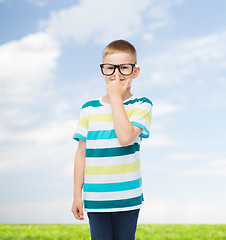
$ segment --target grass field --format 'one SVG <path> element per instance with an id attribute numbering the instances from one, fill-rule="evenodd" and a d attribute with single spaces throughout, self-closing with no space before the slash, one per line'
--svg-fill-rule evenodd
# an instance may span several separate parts
<path id="1" fill-rule="evenodd" d="M 52 240 L 50 239 L 59 240 L 89 240 L 90 238 L 89 225 L 85 224 L 0 224 L 0 240 L 28 240 L 32 239 L 39 240 Z M 137 228 L 136 236 L 136 240 L 203 240 L 226 240 L 226 225 L 215 225 L 203 224 L 199 225 L 193 224 L 139 224 Z"/>

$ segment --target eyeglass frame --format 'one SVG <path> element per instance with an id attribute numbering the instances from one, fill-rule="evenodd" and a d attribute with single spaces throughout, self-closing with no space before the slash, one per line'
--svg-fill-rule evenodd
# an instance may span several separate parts
<path id="1" fill-rule="evenodd" d="M 127 76 L 131 75 L 133 72 L 134 67 L 138 67 L 138 66 L 137 64 L 125 63 L 122 64 L 116 65 L 108 63 L 104 63 L 106 64 L 100 64 L 101 71 L 103 75 L 108 76 L 110 76 L 115 73 L 116 68 L 118 68 L 119 71 L 122 75 Z M 123 74 L 120 69 L 120 66 L 122 65 L 130 65 L 132 66 L 132 70 L 130 74 Z M 110 74 L 104 74 L 103 69 L 102 69 L 104 65 L 112 65 L 114 68 L 113 72 Z"/>

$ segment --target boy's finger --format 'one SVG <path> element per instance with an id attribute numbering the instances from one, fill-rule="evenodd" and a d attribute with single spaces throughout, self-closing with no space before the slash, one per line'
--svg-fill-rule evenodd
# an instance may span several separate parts
<path id="1" fill-rule="evenodd" d="M 74 217 L 79 220 L 82 220 L 80 216 L 80 212 L 78 208 L 74 211 L 73 210 Z"/>
<path id="2" fill-rule="evenodd" d="M 80 220 L 84 219 L 83 208 L 81 207 L 82 208 L 78 208 L 78 216 Z"/>
<path id="3" fill-rule="evenodd" d="M 133 80 L 130 80 L 126 81 L 126 82 L 124 86 L 125 89 L 127 89 L 132 81 Z"/>
<path id="4" fill-rule="evenodd" d="M 77 209 L 74 213 L 73 211 L 73 213 L 76 219 L 79 219 L 79 214 L 78 216 L 79 213 Z"/>
<path id="5" fill-rule="evenodd" d="M 80 209 L 79 210 L 80 218 L 83 219 L 84 219 L 84 217 L 83 208 L 82 208 Z"/>

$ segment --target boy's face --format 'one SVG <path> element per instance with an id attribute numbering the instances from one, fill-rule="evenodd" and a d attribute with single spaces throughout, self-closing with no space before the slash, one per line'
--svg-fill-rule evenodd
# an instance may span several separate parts
<path id="1" fill-rule="evenodd" d="M 130 54 L 129 53 L 117 52 L 119 53 L 107 54 L 103 61 L 104 64 L 108 63 L 109 64 L 118 65 L 126 63 L 135 64 L 135 62 L 134 57 Z M 107 84 L 111 81 L 114 81 L 116 77 L 116 75 L 118 75 L 122 85 L 123 85 L 123 87 L 126 82 L 135 78 L 139 75 L 140 69 L 139 67 L 134 67 L 131 75 L 124 75 L 120 73 L 118 68 L 116 68 L 114 73 L 112 75 L 108 76 L 102 74 L 105 80 L 106 85 Z M 130 88 L 131 87 L 127 88 L 130 89 Z"/>

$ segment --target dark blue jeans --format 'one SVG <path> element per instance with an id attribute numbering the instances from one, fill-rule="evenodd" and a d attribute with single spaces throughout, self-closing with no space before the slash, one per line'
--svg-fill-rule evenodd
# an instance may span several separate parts
<path id="1" fill-rule="evenodd" d="M 91 239 L 94 240 L 133 240 L 135 239 L 135 235 L 139 213 L 140 208 L 135 210 L 124 211 L 118 212 L 89 212 L 87 213 L 89 220 L 90 229 L 91 235 Z"/>

